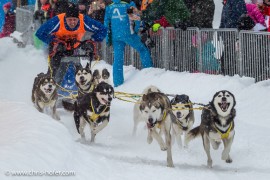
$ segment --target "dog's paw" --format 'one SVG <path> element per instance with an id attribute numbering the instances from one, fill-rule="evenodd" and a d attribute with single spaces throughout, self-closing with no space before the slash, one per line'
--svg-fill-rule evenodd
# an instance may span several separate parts
<path id="1" fill-rule="evenodd" d="M 161 146 L 161 150 L 164 151 L 166 151 L 168 149 L 167 146 L 163 145 L 165 146 Z"/>
<path id="2" fill-rule="evenodd" d="M 207 162 L 207 166 L 208 168 L 212 168 L 212 160 L 208 160 Z"/>
<path id="3" fill-rule="evenodd" d="M 153 140 L 152 136 L 148 135 L 147 140 L 148 144 L 151 144 Z"/>
<path id="4" fill-rule="evenodd" d="M 174 166 L 174 164 L 173 163 L 169 163 L 168 162 L 167 167 L 173 168 Z"/>
<path id="5" fill-rule="evenodd" d="M 228 163 L 232 163 L 233 160 L 230 158 L 230 156 L 225 160 L 227 164 Z"/>

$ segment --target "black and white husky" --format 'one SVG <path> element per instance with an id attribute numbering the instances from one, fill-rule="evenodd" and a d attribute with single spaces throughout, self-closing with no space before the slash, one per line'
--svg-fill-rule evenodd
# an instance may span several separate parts
<path id="1" fill-rule="evenodd" d="M 92 82 L 93 78 L 92 72 L 91 72 L 89 63 L 87 63 L 86 67 L 78 66 L 76 66 L 75 77 L 76 86 L 78 87 L 78 96 L 81 96 L 85 94 L 89 93 L 94 90 L 93 89 L 94 87 Z"/>
<path id="2" fill-rule="evenodd" d="M 102 82 L 107 82 L 105 83 L 111 84 L 109 78 L 110 78 L 110 74 L 108 70 L 109 69 L 104 68 L 102 69 L 95 69 L 93 72 L 93 84 L 97 85 L 98 84 Z"/>
<path id="3" fill-rule="evenodd" d="M 152 92 L 151 88 L 158 90 L 158 88 L 154 88 L 153 86 L 149 88 L 151 89 L 147 89 L 143 92 L 147 92 L 142 97 L 140 101 L 139 108 L 140 109 L 134 108 L 134 118 L 140 118 L 146 123 L 148 131 L 147 141 L 150 145 L 152 142 L 154 138 L 158 143 L 162 151 L 167 151 L 167 166 L 169 167 L 173 167 L 174 165 L 173 164 L 171 148 L 171 136 L 170 132 L 171 128 L 171 106 L 170 101 L 166 95 L 160 92 Z M 165 142 L 162 136 L 163 133 L 165 136 Z M 135 119 L 134 122 L 139 122 L 140 120 Z"/>
<path id="4" fill-rule="evenodd" d="M 32 92 L 32 101 L 35 105 L 38 111 L 43 113 L 45 108 L 47 108 L 47 107 L 51 109 L 51 117 L 57 120 L 61 120 L 60 119 L 56 112 L 56 102 L 58 98 L 57 89 L 57 87 L 54 79 L 49 76 L 48 74 L 47 74 L 42 73 L 38 74 L 34 81 Z"/>
<path id="5" fill-rule="evenodd" d="M 184 135 L 184 139 L 193 126 L 195 120 L 192 102 L 190 101 L 189 96 L 188 96 L 184 94 L 180 95 L 176 95 L 171 101 L 171 105 L 173 106 L 173 116 L 171 117 L 172 121 L 172 135 L 175 136 L 177 143 L 180 149 L 183 147 L 182 143 L 182 139 L 181 135 L 185 134 Z M 184 147 L 187 147 L 187 143 L 185 141 L 184 143 Z M 175 107 L 175 111 L 174 109 Z"/>
<path id="6" fill-rule="evenodd" d="M 83 141 L 85 141 L 85 136 L 84 129 L 87 123 L 89 123 L 91 131 L 91 142 L 94 142 L 96 134 L 106 127 L 109 122 L 110 114 L 110 106 L 112 99 L 114 95 L 114 90 L 112 86 L 104 82 L 100 82 L 96 87 L 93 92 L 80 96 L 77 97 L 77 99 L 74 104 L 69 102 L 63 101 L 63 105 L 65 109 L 70 111 L 74 111 L 74 119 L 78 133 L 80 134 Z"/>
<path id="7" fill-rule="evenodd" d="M 212 168 L 212 159 L 210 153 L 210 144 L 212 145 L 213 149 L 217 150 L 222 141 L 224 145 L 224 149 L 222 153 L 221 159 L 226 161 L 227 164 L 232 162 L 230 155 L 231 145 L 232 145 L 235 133 L 234 126 L 234 119 L 236 115 L 236 111 L 234 107 L 235 107 L 236 103 L 234 95 L 228 91 L 224 90 L 216 93 L 213 98 L 211 102 L 205 108 L 202 112 L 201 119 L 201 125 L 193 129 L 188 133 L 187 138 L 187 142 L 188 142 L 201 134 L 203 142 L 204 149 L 207 155 L 207 166 Z"/>

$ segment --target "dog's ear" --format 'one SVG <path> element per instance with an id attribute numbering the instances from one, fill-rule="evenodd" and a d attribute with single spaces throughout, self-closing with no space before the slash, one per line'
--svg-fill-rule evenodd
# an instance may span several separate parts
<path id="1" fill-rule="evenodd" d="M 145 103 L 141 103 L 139 107 L 139 108 L 141 112 L 144 108 L 145 109 L 146 106 Z"/>
<path id="2" fill-rule="evenodd" d="M 109 71 L 105 68 L 102 70 L 102 75 L 105 75 L 109 77 L 110 75 Z"/>
<path id="3" fill-rule="evenodd" d="M 143 101 L 147 101 L 147 95 L 145 94 L 143 94 L 142 99 Z"/>
<path id="4" fill-rule="evenodd" d="M 82 66 L 80 63 L 75 65 L 75 70 L 76 72 L 83 67 Z"/>
<path id="5" fill-rule="evenodd" d="M 87 63 L 85 68 L 90 70 L 91 68 L 90 69 L 90 65 L 91 64 Z"/>

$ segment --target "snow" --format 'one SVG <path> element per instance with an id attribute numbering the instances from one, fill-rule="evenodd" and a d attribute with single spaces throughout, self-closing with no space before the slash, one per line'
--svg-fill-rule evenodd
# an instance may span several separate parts
<path id="1" fill-rule="evenodd" d="M 173 145 L 173 157 L 175 168 L 166 168 L 166 153 L 161 151 L 158 145 L 155 141 L 149 146 L 146 141 L 146 130 L 142 122 L 139 126 L 137 136 L 132 138 L 133 118 L 133 104 L 115 99 L 112 101 L 110 124 L 98 134 L 94 144 L 89 143 L 83 144 L 79 142 L 80 137 L 76 130 L 72 114 L 61 109 L 57 109 L 62 120 L 57 121 L 45 114 L 39 113 L 34 107 L 31 101 L 31 92 L 34 78 L 38 73 L 47 71 L 47 65 L 45 53 L 30 46 L 23 49 L 17 48 L 10 38 L 0 39 L 0 87 L 0 147 L 0 179 L 11 179 L 4 174 L 8 171 L 74 171 L 77 175 L 68 177 L 58 175 L 57 179 L 95 179 L 99 180 L 140 179 L 211 179 L 253 179 L 257 178 L 261 180 L 270 178 L 270 148 L 269 144 L 270 138 L 268 131 L 270 131 L 269 115 L 270 103 L 270 80 L 255 84 L 252 78 L 233 76 L 209 75 L 197 73 L 193 74 L 185 72 L 173 72 L 154 68 L 138 70 L 131 66 L 124 67 L 125 83 L 114 90 L 132 93 L 141 93 L 146 86 L 153 85 L 159 87 L 163 92 L 173 94 L 187 94 L 193 102 L 207 104 L 212 98 L 214 93 L 223 89 L 231 91 L 235 95 L 237 103 L 236 107 L 237 115 L 235 120 L 236 126 L 236 134 L 231 152 L 233 163 L 228 164 L 221 160 L 221 152 L 223 147 L 216 151 L 212 150 L 213 166 L 212 170 L 206 167 L 206 155 L 203 149 L 201 137 L 191 142 L 189 148 L 180 150 L 176 144 Z M 107 67 L 111 73 L 112 67 L 103 61 L 97 64 L 94 68 Z M 200 123 L 200 111 L 195 111 L 195 126 Z M 35 176 L 35 179 L 49 179 L 51 176 Z M 29 177 L 12 176 L 13 179 L 29 179 Z M 91 137 L 88 132 L 87 139 Z"/>
<path id="2" fill-rule="evenodd" d="M 84 144 L 79 141 L 80 137 L 76 130 L 72 114 L 62 109 L 56 109 L 62 120 L 56 121 L 46 114 L 40 113 L 35 109 L 31 101 L 31 92 L 34 79 L 38 73 L 47 71 L 47 60 L 44 52 L 31 46 L 21 49 L 17 48 L 10 38 L 2 38 L 0 42 L 0 154 L 0 180 L 17 179 L 22 180 L 27 179 L 31 176 L 12 176 L 11 173 L 22 172 L 40 172 L 69 171 L 76 172 L 75 176 L 53 176 L 58 179 L 99 180 L 135 180 L 139 179 L 156 180 L 170 180 L 183 179 L 187 180 L 202 179 L 214 180 L 218 179 L 225 180 L 237 180 L 256 179 L 265 180 L 270 178 L 270 137 L 268 133 L 270 129 L 270 117 L 269 113 L 270 105 L 270 80 L 257 83 L 251 78 L 235 76 L 208 75 L 199 73 L 175 72 L 154 68 L 138 70 L 131 66 L 124 66 L 125 83 L 114 90 L 132 93 L 141 93 L 146 86 L 155 85 L 164 92 L 170 94 L 187 94 L 193 102 L 206 104 L 211 101 L 214 93 L 220 90 L 229 90 L 235 95 L 237 103 L 236 107 L 237 113 L 235 120 L 236 135 L 232 146 L 231 155 L 234 163 L 228 164 L 221 160 L 222 145 L 217 151 L 211 150 L 213 165 L 212 170 L 206 167 L 206 155 L 204 151 L 201 138 L 191 141 L 188 149 L 179 149 L 175 143 L 172 151 L 175 168 L 166 168 L 166 152 L 162 152 L 155 141 L 149 146 L 146 141 L 147 132 L 142 122 L 139 126 L 136 138 L 132 137 L 133 119 L 133 104 L 115 99 L 112 101 L 110 122 L 107 127 L 98 134 L 94 144 L 88 143 Z M 222 5 L 217 5 L 222 0 L 215 0 L 216 6 L 214 23 L 214 28 L 218 28 L 222 9 Z M 106 67 L 112 72 L 112 67 L 103 61 L 97 64 L 94 68 Z M 196 110 L 195 115 L 195 122 L 194 127 L 200 123 L 200 111 Z M 52 175 L 33 176 L 32 179 L 52 179 Z M 91 138 L 88 130 L 87 139 Z"/>

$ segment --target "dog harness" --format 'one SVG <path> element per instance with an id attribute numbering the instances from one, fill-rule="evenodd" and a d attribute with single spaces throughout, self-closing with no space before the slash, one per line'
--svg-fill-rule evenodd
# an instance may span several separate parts
<path id="1" fill-rule="evenodd" d="M 92 98 L 91 100 L 91 104 L 90 105 L 93 112 L 91 116 L 89 116 L 90 118 L 90 120 L 94 121 L 92 122 L 96 122 L 96 121 L 100 116 L 101 114 L 105 112 L 108 107 L 106 104 L 106 106 L 102 112 L 98 114 L 96 113 L 95 112 L 92 102 Z"/>
<path id="2" fill-rule="evenodd" d="M 221 139 L 227 139 L 229 137 L 229 133 L 230 133 L 232 128 L 233 122 L 231 122 L 229 127 L 225 133 L 222 133 L 216 126 L 215 124 L 214 126 L 217 131 L 221 136 Z"/>
<path id="3" fill-rule="evenodd" d="M 167 111 L 165 109 L 163 115 L 163 116 L 160 122 L 159 120 L 157 123 L 157 126 L 160 130 L 161 128 L 161 124 L 165 119 L 167 115 Z"/>

